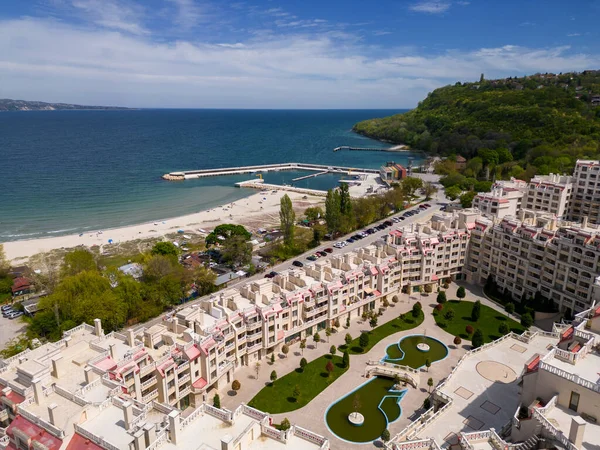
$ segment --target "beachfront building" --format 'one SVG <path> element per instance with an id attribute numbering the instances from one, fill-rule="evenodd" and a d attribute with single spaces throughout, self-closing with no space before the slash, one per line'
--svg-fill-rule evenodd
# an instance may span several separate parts
<path id="1" fill-rule="evenodd" d="M 478 209 L 483 214 L 490 217 L 495 217 L 502 218 L 508 215 L 515 215 L 522 206 L 523 197 L 526 195 L 527 183 L 513 178 L 509 181 L 498 181 L 493 184 L 490 192 L 482 192 L 477 194 L 473 199 L 472 206 Z"/>
<path id="2" fill-rule="evenodd" d="M 234 411 L 215 408 L 207 404 L 190 405 L 185 399 L 191 392 L 191 373 L 199 373 L 197 359 L 201 349 L 198 341 L 182 342 L 191 335 L 177 328 L 176 321 L 171 321 L 160 340 L 151 333 L 104 334 L 98 319 L 94 327 L 84 324 L 64 333 L 62 340 L 25 351 L 0 363 L 0 448 L 29 449 L 70 449 L 141 450 L 161 448 L 197 449 L 199 445 L 211 448 L 235 449 L 239 447 L 252 449 L 293 448 L 328 448 L 327 439 L 296 426 L 284 432 L 271 427 L 272 419 L 266 414 L 243 405 Z"/>
<path id="3" fill-rule="evenodd" d="M 573 176 L 573 191 L 572 200 L 569 206 L 568 213 L 569 219 L 578 222 L 583 221 L 585 217 L 593 224 L 600 224 L 600 161 L 584 160 L 577 160 Z"/>
<path id="4" fill-rule="evenodd" d="M 555 325 L 552 332 L 527 332 L 520 336 L 511 333 L 463 356 L 451 373 L 432 393 L 433 407 L 395 436 L 386 447 L 391 450 L 458 448 L 466 450 L 495 450 L 499 449 L 528 450 L 539 448 L 552 448 L 572 450 L 596 450 L 600 440 L 600 386 L 598 375 L 600 360 L 598 345 L 600 337 L 600 307 L 593 307 L 577 315 L 572 325 Z"/>
<path id="5" fill-rule="evenodd" d="M 393 162 L 389 162 L 380 168 L 380 177 L 382 181 L 389 184 L 394 182 L 398 182 L 402 180 L 407 177 L 407 170 L 402 166 Z"/>
<path id="6" fill-rule="evenodd" d="M 482 217 L 476 219 L 471 230 L 468 256 L 464 273 L 469 282 L 484 284 L 490 276 L 499 288 L 511 293 L 514 299 L 533 298 L 538 291 L 546 298 L 551 299 L 561 312 L 580 312 L 590 307 L 593 302 L 600 299 L 600 231 L 568 222 L 559 222 L 552 216 L 540 213 L 520 211 L 519 218 L 508 216 L 496 221 Z"/>
<path id="7" fill-rule="evenodd" d="M 567 210 L 573 195 L 573 177 L 564 175 L 552 174 L 548 175 L 537 175 L 533 177 L 527 185 L 526 197 L 522 203 L 523 208 L 529 210 L 545 212 L 554 215 L 558 218 L 566 218 Z"/>

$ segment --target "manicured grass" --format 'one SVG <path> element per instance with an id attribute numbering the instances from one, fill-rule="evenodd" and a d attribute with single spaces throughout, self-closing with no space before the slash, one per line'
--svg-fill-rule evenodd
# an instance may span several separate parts
<path id="1" fill-rule="evenodd" d="M 441 312 L 434 309 L 433 314 L 437 325 L 452 335 L 459 336 L 463 339 L 471 341 L 472 336 L 467 335 L 466 328 L 470 324 L 475 330 L 480 329 L 484 337 L 484 343 L 490 342 L 501 337 L 499 328 L 502 323 L 506 323 L 511 331 L 521 334 L 525 329 L 517 322 L 509 318 L 505 315 L 485 305 L 481 304 L 481 312 L 479 320 L 476 322 L 471 321 L 471 311 L 475 302 L 452 300 L 444 304 L 444 307 Z M 450 322 L 443 317 L 449 306 L 455 311 L 455 316 Z"/>
<path id="2" fill-rule="evenodd" d="M 349 369 L 342 366 L 342 357 L 338 356 L 325 355 L 308 363 L 303 371 L 298 368 L 262 389 L 247 405 L 272 414 L 284 413 L 296 410 L 306 405 L 339 377 Z M 334 365 L 334 371 L 329 375 L 326 370 L 326 365 L 331 360 Z M 300 392 L 299 398 L 294 398 L 293 392 L 298 385 Z"/>
<path id="3" fill-rule="evenodd" d="M 342 345 L 338 347 L 343 353 L 347 348 L 350 354 L 361 354 L 366 353 L 371 350 L 371 348 L 384 338 L 395 333 L 412 329 L 420 325 L 424 319 L 424 315 L 422 310 L 417 318 L 413 317 L 410 310 L 404 313 L 404 319 L 396 318 L 369 331 L 369 343 L 364 349 L 359 346 L 359 335 L 348 345 Z"/>

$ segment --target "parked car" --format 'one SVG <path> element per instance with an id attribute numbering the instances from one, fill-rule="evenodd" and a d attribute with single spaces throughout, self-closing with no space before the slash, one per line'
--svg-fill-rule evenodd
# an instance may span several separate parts
<path id="1" fill-rule="evenodd" d="M 331 253 L 333 252 L 333 248 L 326 248 L 323 250 L 327 253 Z"/>
<path id="2" fill-rule="evenodd" d="M 3 305 L 0 309 L 2 311 L 10 310 L 14 309 L 12 307 L 12 305 Z"/>
<path id="3" fill-rule="evenodd" d="M 296 266 L 297 267 L 302 267 L 305 265 L 300 261 L 297 260 L 293 261 L 292 265 Z"/>
<path id="4" fill-rule="evenodd" d="M 16 311 L 12 313 L 8 316 L 8 319 L 14 319 L 23 315 L 23 312 L 19 311 Z"/>
<path id="5" fill-rule="evenodd" d="M 320 256 L 323 257 L 327 256 L 327 253 L 324 251 L 319 251 L 315 252 Z"/>
<path id="6" fill-rule="evenodd" d="M 348 243 L 352 243 L 356 241 L 355 240 L 353 237 L 349 237 L 351 238 L 348 238 L 346 242 Z"/>
<path id="7" fill-rule="evenodd" d="M 2 315 L 5 317 L 7 317 L 14 312 L 16 311 L 11 308 L 9 309 L 5 309 L 7 310 L 2 311 Z"/>
<path id="8" fill-rule="evenodd" d="M 311 255 L 307 257 L 307 260 L 314 261 L 318 260 L 317 259 L 317 257 L 313 255 Z"/>

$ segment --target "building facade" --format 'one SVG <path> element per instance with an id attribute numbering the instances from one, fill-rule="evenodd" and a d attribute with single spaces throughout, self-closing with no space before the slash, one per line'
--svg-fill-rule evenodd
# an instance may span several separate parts
<path id="1" fill-rule="evenodd" d="M 577 160 L 573 177 L 573 197 L 568 211 L 569 219 L 575 221 L 580 222 L 587 218 L 590 224 L 600 224 L 600 161 L 582 160 Z"/>

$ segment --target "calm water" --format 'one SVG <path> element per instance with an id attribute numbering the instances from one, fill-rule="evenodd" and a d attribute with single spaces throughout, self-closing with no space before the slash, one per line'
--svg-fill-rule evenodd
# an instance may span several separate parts
<path id="1" fill-rule="evenodd" d="M 159 179 L 165 172 L 283 162 L 306 162 L 371 167 L 378 167 L 391 158 L 403 165 L 411 155 L 370 152 L 332 152 L 333 148 L 341 145 L 383 147 L 388 145 L 353 134 L 350 129 L 355 122 L 372 117 L 382 117 L 399 111 L 379 110 L 291 111 L 241 110 L 142 110 L 138 111 L 84 111 L 16 112 L 0 114 L 0 159 L 3 169 L 0 179 L 0 241 L 42 237 L 141 223 L 195 212 L 251 195 L 257 191 L 232 187 L 235 182 L 251 178 L 250 175 L 216 177 L 172 183 Z M 329 175 L 298 182 L 297 186 L 324 189 L 336 186 L 338 177 Z M 265 174 L 266 182 L 282 183 L 307 173 L 282 172 Z"/>

